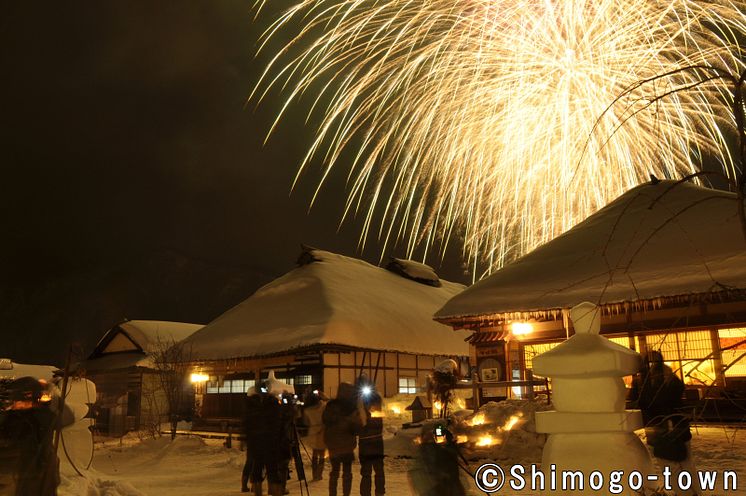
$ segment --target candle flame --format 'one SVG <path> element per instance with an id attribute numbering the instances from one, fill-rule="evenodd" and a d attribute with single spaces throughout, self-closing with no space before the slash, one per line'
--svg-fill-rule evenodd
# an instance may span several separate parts
<path id="1" fill-rule="evenodd" d="M 497 443 L 496 442 L 495 440 L 491 435 L 487 434 L 486 435 L 480 436 L 476 442 L 476 446 L 483 447 L 488 447 L 493 445 Z"/>
<path id="2" fill-rule="evenodd" d="M 486 420 L 485 416 L 483 413 L 479 413 L 475 415 L 468 421 L 467 420 L 468 425 L 473 426 L 477 426 L 485 424 Z"/>
<path id="3" fill-rule="evenodd" d="M 508 431 L 512 429 L 516 424 L 519 421 L 520 417 L 519 415 L 514 415 L 513 417 L 512 415 L 503 428 L 504 430 Z"/>

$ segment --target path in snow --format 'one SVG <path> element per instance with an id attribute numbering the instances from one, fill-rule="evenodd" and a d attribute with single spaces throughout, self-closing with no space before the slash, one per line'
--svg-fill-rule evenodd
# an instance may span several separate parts
<path id="1" fill-rule="evenodd" d="M 245 454 L 236 448 L 226 450 L 219 441 L 182 437 L 173 442 L 166 439 L 127 442 L 121 445 L 100 445 L 97 449 L 92 469 L 86 473 L 87 480 L 72 474 L 70 468 L 64 468 L 60 496 L 170 496 L 185 495 L 216 496 L 239 494 L 240 474 Z M 746 430 L 742 428 L 706 426 L 694 429 L 692 445 L 697 467 L 702 470 L 736 470 L 739 477 L 739 490 L 727 494 L 746 495 Z M 411 463 L 410 459 L 386 458 L 387 495 L 412 495 L 406 473 Z M 328 495 L 326 480 L 309 484 L 312 496 Z M 354 473 L 353 494 L 358 494 L 359 468 L 357 464 L 353 466 Z M 538 460 L 501 460 L 501 465 L 506 466 L 515 463 L 538 463 Z M 298 481 L 292 481 L 289 485 L 291 495 L 300 495 Z M 504 489 L 499 494 L 533 495 L 531 492 L 512 493 Z M 473 484 L 469 482 L 470 496 L 479 494 Z"/>

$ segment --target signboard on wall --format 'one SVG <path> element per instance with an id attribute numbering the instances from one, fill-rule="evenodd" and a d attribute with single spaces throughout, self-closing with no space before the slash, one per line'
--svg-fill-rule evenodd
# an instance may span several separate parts
<path id="1" fill-rule="evenodd" d="M 505 343 L 503 340 L 481 345 L 476 348 L 477 360 L 477 367 L 480 381 L 485 382 L 494 382 L 506 380 L 505 375 L 506 364 L 505 355 Z M 482 389 L 482 397 L 488 399 L 503 398 L 507 396 L 506 387 L 486 387 Z"/>

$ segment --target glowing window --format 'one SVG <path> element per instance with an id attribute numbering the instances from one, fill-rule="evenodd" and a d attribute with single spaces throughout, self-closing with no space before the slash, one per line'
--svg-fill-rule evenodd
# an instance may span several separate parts
<path id="1" fill-rule="evenodd" d="M 712 360 L 713 352 L 710 331 L 704 331 L 675 331 L 646 335 L 645 338 L 648 350 L 657 350 L 662 353 L 665 363 L 677 373 L 687 385 L 711 386 L 715 379 L 714 364 Z"/>
<path id="2" fill-rule="evenodd" d="M 313 379 L 312 375 L 300 375 L 295 377 L 295 382 L 293 382 L 297 385 L 308 385 L 312 384 L 313 380 Z"/>
<path id="3" fill-rule="evenodd" d="M 418 392 L 417 389 L 416 378 L 412 377 L 399 377 L 399 394 L 414 394 Z"/>
<path id="4" fill-rule="evenodd" d="M 547 352 L 555 347 L 561 343 L 559 342 L 555 342 L 551 343 L 547 343 L 529 344 L 524 345 L 524 358 L 525 368 L 532 370 L 532 361 L 534 357 L 540 354 Z"/>
<path id="5" fill-rule="evenodd" d="M 746 376 L 746 328 L 738 329 L 721 329 L 719 332 L 720 347 L 722 351 L 722 362 L 726 377 L 742 377 Z"/>

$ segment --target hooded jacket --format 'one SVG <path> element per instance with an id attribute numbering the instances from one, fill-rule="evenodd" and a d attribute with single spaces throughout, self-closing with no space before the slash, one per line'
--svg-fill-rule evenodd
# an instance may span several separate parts
<path id="1" fill-rule="evenodd" d="M 322 416 L 324 427 L 324 440 L 331 457 L 335 457 L 353 453 L 356 446 L 356 436 L 363 427 L 365 415 L 362 404 L 358 404 L 356 390 L 352 384 L 342 382 L 339 387 L 337 398 L 328 402 Z"/>

